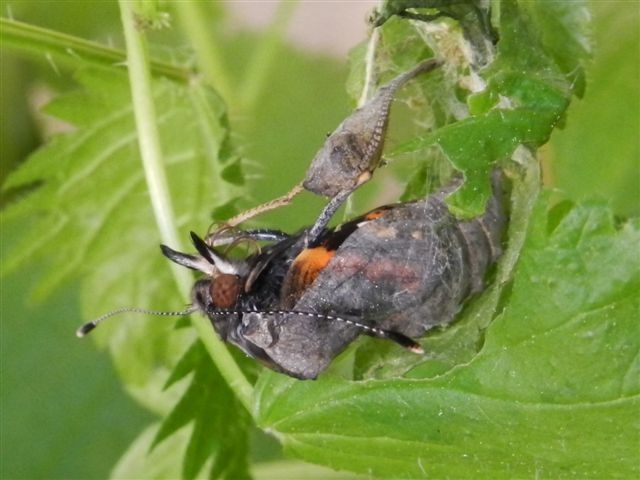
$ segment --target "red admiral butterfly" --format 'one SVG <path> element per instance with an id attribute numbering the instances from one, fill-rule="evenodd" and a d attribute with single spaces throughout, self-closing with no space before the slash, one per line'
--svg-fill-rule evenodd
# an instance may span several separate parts
<path id="1" fill-rule="evenodd" d="M 192 239 L 198 255 L 177 252 L 163 245 L 163 254 L 176 263 L 203 272 L 207 277 L 197 281 L 192 291 L 194 307 L 207 315 L 218 334 L 270 368 L 300 379 L 315 379 L 358 335 L 365 334 L 390 340 L 421 354 L 421 346 L 411 337 L 420 337 L 433 327 L 449 323 L 469 296 L 483 289 L 485 273 L 501 254 L 501 240 L 507 223 L 500 191 L 492 197 L 484 215 L 468 221 L 459 221 L 450 214 L 443 199 L 450 187 L 423 200 L 381 207 L 335 228 L 324 230 L 315 242 L 307 245 L 307 229 L 289 237 L 281 232 L 261 231 L 240 232 L 219 241 L 218 245 L 245 237 L 255 240 L 271 240 L 272 244 L 240 261 L 227 258 L 215 245 L 215 237 L 207 243 L 192 232 Z M 496 179 L 494 189 L 501 188 Z"/>

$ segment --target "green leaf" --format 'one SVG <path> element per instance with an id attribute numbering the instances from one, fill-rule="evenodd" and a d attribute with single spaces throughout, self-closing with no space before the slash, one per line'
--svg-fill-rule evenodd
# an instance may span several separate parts
<path id="1" fill-rule="evenodd" d="M 41 262 L 43 269 L 37 288 L 39 296 L 48 293 L 66 279 L 84 276 L 83 297 L 87 318 L 121 306 L 135 306 L 156 309 L 180 310 L 182 301 L 169 274 L 168 262 L 161 255 L 157 244 L 158 232 L 154 223 L 140 161 L 126 75 L 117 69 L 85 69 L 76 75 L 83 89 L 59 98 L 47 107 L 47 112 L 75 126 L 75 132 L 59 137 L 37 152 L 8 178 L 5 189 L 40 183 L 38 188 L 3 212 L 4 226 L 20 233 L 4 250 L 3 273 L 14 271 L 27 262 Z M 185 239 L 190 229 L 207 229 L 210 209 L 229 201 L 235 194 L 235 188 L 220 178 L 226 160 L 218 155 L 228 136 L 224 106 L 214 92 L 195 82 L 187 86 L 158 78 L 153 84 L 154 100 L 175 210 Z M 107 337 L 115 363 L 129 391 L 143 404 L 156 411 L 166 411 L 175 398 L 159 394 L 172 365 L 192 341 L 193 334 L 190 330 L 172 331 L 170 322 L 142 317 L 127 321 L 112 321 L 93 335 L 104 345 Z"/>
<path id="2" fill-rule="evenodd" d="M 0 28 L 2 32 L 3 46 L 8 46 L 32 55 L 37 58 L 42 56 L 43 51 L 47 51 L 47 60 L 54 66 L 59 62 L 64 65 L 69 65 L 73 68 L 77 68 L 80 63 L 85 62 L 92 65 L 106 67 L 121 63 L 127 59 L 125 52 L 94 42 L 60 32 L 16 21 L 12 19 L 0 18 Z M 176 66 L 174 57 L 174 62 L 166 62 L 152 61 L 150 67 L 153 73 L 161 74 L 165 77 L 184 82 L 189 79 L 189 69 Z M 100 15 L 106 25 L 112 14 L 118 11 L 111 6 L 106 6 L 102 12 L 91 12 L 95 15 Z M 77 18 L 84 13 L 72 6 L 67 11 L 61 10 L 56 11 L 61 19 L 72 15 Z M 65 21 L 65 28 L 70 25 Z M 59 73 L 57 65 L 55 71 Z M 52 20 L 51 16 L 46 20 Z"/>
<path id="3" fill-rule="evenodd" d="M 467 100 L 470 117 L 446 126 L 411 141 L 396 149 L 395 154 L 413 152 L 437 144 L 456 169 L 462 171 L 466 180 L 463 186 L 449 197 L 449 205 L 456 214 L 463 217 L 475 216 L 482 212 L 490 193 L 489 172 L 494 164 L 509 158 L 521 143 L 535 149 L 547 142 L 552 131 L 561 118 L 575 89 L 580 93 L 582 88 L 577 82 L 583 75 L 581 64 L 587 54 L 584 19 L 586 14 L 583 6 L 572 3 L 570 9 L 561 2 L 538 3 L 526 2 L 501 2 L 499 18 L 499 39 L 495 60 L 480 73 L 486 82 L 486 88 L 469 96 Z M 582 53 L 570 60 L 559 53 L 563 41 L 568 42 L 574 52 Z M 563 23 L 557 26 L 557 18 L 563 18 Z"/>
<path id="4" fill-rule="evenodd" d="M 250 424 L 250 418 L 246 410 L 226 384 L 216 369 L 212 368 L 210 359 L 201 342 L 197 340 L 187 352 L 177 366 L 168 382 L 168 386 L 181 378 L 190 368 L 195 372 L 186 391 L 178 403 L 164 420 L 153 441 L 151 448 L 155 447 L 186 425 L 193 422 L 193 429 L 189 439 L 183 462 L 182 478 L 193 479 L 197 477 L 209 457 L 214 457 L 209 478 L 248 478 L 248 428 Z"/>
<path id="5" fill-rule="evenodd" d="M 274 479 L 278 478 L 287 479 L 294 479 L 303 478 L 307 480 L 354 480 L 368 478 L 368 476 L 358 476 L 348 473 L 340 472 L 327 468 L 317 466 L 300 461 L 290 460 L 262 463 L 257 463 L 252 471 L 254 478 L 259 479 Z"/>
<path id="6" fill-rule="evenodd" d="M 156 423 L 143 430 L 140 434 L 131 444 L 116 464 L 111 472 L 110 478 L 114 479 L 135 478 L 141 479 L 146 478 L 181 478 L 180 460 L 185 455 L 185 449 L 190 433 L 187 429 L 181 430 L 151 451 L 150 446 L 160 426 Z"/>
<path id="7" fill-rule="evenodd" d="M 166 382 L 165 389 L 167 389 L 184 378 L 195 370 L 202 359 L 202 345 L 196 340 L 184 354 L 180 360 L 178 361 Z M 159 433 L 155 440 L 156 443 L 162 440 Z M 165 424 L 162 428 L 166 428 Z"/>
<path id="8" fill-rule="evenodd" d="M 640 225 L 632 221 L 617 227 L 609 210 L 601 204 L 574 207 L 550 230 L 547 194 L 537 203 L 504 312 L 488 327 L 480 352 L 469 362 L 434 378 L 375 380 L 351 382 L 328 376 L 314 382 L 300 382 L 272 374 L 263 376 L 258 385 L 258 423 L 275 433 L 289 452 L 308 461 L 360 473 L 408 478 L 477 476 L 497 478 L 530 477 L 538 473 L 551 477 L 631 477 L 639 474 L 637 447 L 638 432 L 637 413 L 640 402 L 640 338 L 637 320 L 640 284 L 640 262 L 636 253 L 640 244 Z"/>
<path id="9" fill-rule="evenodd" d="M 590 6 L 594 20 L 593 24 L 594 48 L 593 61 L 587 66 L 588 88 L 585 98 L 581 101 L 573 103 L 568 113 L 567 129 L 554 131 L 548 153 L 549 172 L 546 178 L 566 196 L 576 202 L 595 197 L 609 200 L 616 214 L 623 216 L 640 216 L 640 143 L 637 138 L 640 127 L 640 64 L 637 60 L 640 56 L 640 11 L 634 2 L 591 2 Z"/>

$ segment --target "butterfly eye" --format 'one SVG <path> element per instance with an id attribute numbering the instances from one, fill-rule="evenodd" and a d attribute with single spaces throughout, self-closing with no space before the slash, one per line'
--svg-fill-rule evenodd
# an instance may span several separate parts
<path id="1" fill-rule="evenodd" d="M 217 308 L 226 309 L 232 308 L 236 303 L 242 288 L 242 283 L 239 276 L 230 274 L 220 274 L 211 281 L 210 288 L 210 295 L 213 303 Z"/>

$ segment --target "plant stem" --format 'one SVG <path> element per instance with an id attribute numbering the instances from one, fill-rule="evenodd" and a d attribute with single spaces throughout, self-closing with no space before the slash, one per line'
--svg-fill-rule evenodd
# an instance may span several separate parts
<path id="1" fill-rule="evenodd" d="M 206 21 L 206 16 L 202 10 L 207 4 L 191 1 L 183 1 L 172 4 L 183 26 L 183 30 L 187 35 L 196 55 L 199 68 L 208 84 L 214 88 L 228 104 L 233 104 L 236 97 L 228 72 L 223 63 L 222 54 L 211 37 L 210 31 L 211 27 Z"/>
<path id="2" fill-rule="evenodd" d="M 144 36 L 136 29 L 133 10 L 130 1 L 120 0 L 120 6 L 127 53 L 127 62 L 133 106 L 140 152 L 155 218 L 159 229 L 162 241 L 171 245 L 179 245 L 179 238 L 173 219 L 175 218 L 164 167 L 152 95 L 151 76 L 147 66 L 147 48 Z M 183 288 L 183 294 L 188 293 L 188 288 Z M 188 275 L 180 274 L 187 280 Z M 181 284 L 188 285 L 184 280 Z"/>
<path id="3" fill-rule="evenodd" d="M 128 0 L 119 0 L 127 53 L 127 62 L 136 127 L 138 132 L 140 152 L 155 218 L 164 244 L 175 245 L 180 244 L 174 219 L 175 219 L 167 182 L 161 150 L 154 105 L 152 99 L 151 75 L 148 66 L 148 58 L 146 41 L 143 33 L 137 30 L 134 3 Z M 200 316 L 194 315 L 191 321 L 221 374 L 243 405 L 251 412 L 252 388 L 222 342 L 215 335 L 207 320 Z M 172 271 L 180 290 L 185 298 L 189 298 L 189 292 L 192 280 L 187 270 L 176 265 L 172 265 Z"/>
<path id="4" fill-rule="evenodd" d="M 3 48 L 7 46 L 29 53 L 39 59 L 44 58 L 49 61 L 57 61 L 75 66 L 83 62 L 110 67 L 116 64 L 123 64 L 126 60 L 126 53 L 122 50 L 109 47 L 77 37 L 40 27 L 5 18 L 0 18 L 0 33 Z M 162 62 L 151 61 L 150 66 L 152 73 L 165 76 L 170 79 L 186 83 L 192 74 L 191 70 Z"/>
<path id="5" fill-rule="evenodd" d="M 362 107 L 368 101 L 375 83 L 375 74 L 374 69 L 375 65 L 375 56 L 380 34 L 378 28 L 374 28 L 371 33 L 367 46 L 367 50 L 365 56 L 365 76 L 363 88 L 357 106 Z"/>

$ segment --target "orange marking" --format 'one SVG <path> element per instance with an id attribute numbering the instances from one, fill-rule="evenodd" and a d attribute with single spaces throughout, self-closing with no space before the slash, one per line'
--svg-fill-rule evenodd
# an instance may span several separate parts
<path id="1" fill-rule="evenodd" d="M 303 250 L 296 258 L 292 266 L 297 289 L 304 290 L 309 285 L 314 282 L 321 270 L 325 268 L 331 258 L 335 255 L 335 251 L 331 251 L 322 246 L 320 246 Z"/>
<path id="2" fill-rule="evenodd" d="M 283 308 L 293 308 L 308 287 L 314 282 L 318 275 L 326 266 L 331 259 L 335 254 L 335 250 L 330 250 L 323 246 L 313 247 L 302 251 L 293 262 L 284 282 L 282 292 L 282 304 Z"/>
<path id="3" fill-rule="evenodd" d="M 371 220 L 375 220 L 383 216 L 385 212 L 385 210 L 379 209 L 378 210 L 374 210 L 364 215 L 364 220 L 371 221 Z"/>

